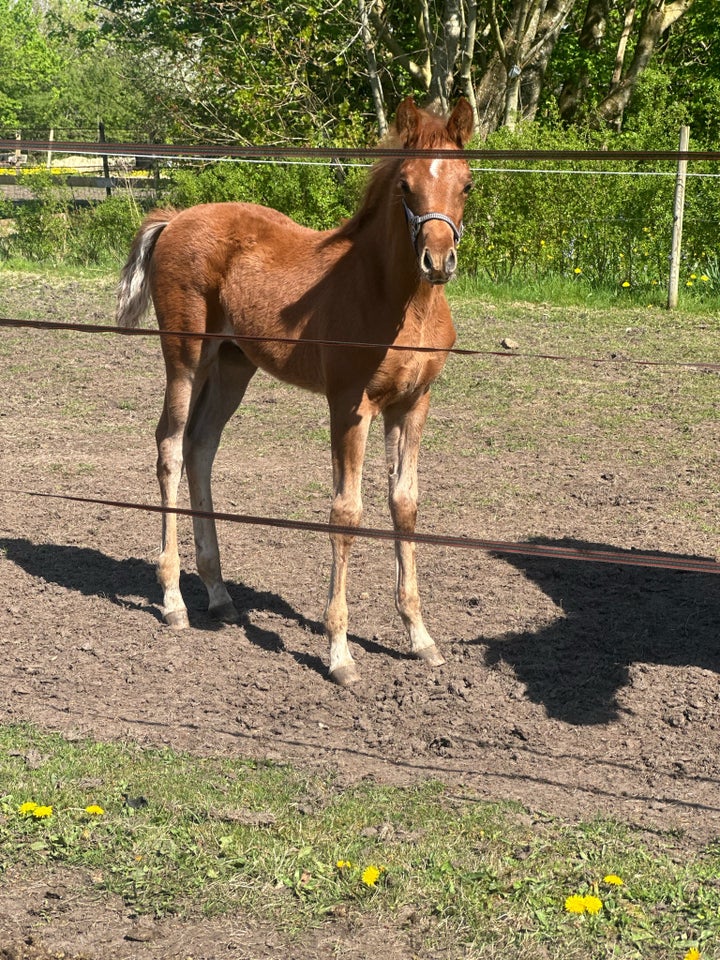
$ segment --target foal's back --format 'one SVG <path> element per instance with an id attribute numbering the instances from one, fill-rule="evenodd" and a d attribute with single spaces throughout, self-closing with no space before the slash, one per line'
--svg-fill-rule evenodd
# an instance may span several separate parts
<path id="1" fill-rule="evenodd" d="M 364 312 L 355 293 L 348 301 L 347 289 L 356 287 L 342 261 L 352 244 L 332 231 L 316 231 L 299 224 L 278 211 L 260 205 L 241 203 L 216 203 L 196 206 L 175 214 L 157 240 L 153 256 L 152 296 L 161 329 L 221 333 L 246 339 L 236 341 L 248 358 L 257 366 L 279 378 L 311 390 L 325 391 L 322 352 L 318 345 L 286 343 L 282 340 L 353 339 L 342 334 L 350 330 L 357 336 Z"/>

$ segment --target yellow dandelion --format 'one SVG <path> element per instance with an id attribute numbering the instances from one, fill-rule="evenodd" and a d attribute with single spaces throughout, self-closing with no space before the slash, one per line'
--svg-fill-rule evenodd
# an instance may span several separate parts
<path id="1" fill-rule="evenodd" d="M 85 811 L 87 814 L 95 816 L 100 816 L 104 815 L 105 811 L 102 807 L 96 804 L 93 804 L 86 806 Z"/>
<path id="2" fill-rule="evenodd" d="M 574 272 L 577 276 L 578 275 L 582 274 L 582 270 L 580 267 L 576 267 L 575 269 L 574 267 Z"/>
<path id="3" fill-rule="evenodd" d="M 592 915 L 596 914 L 602 910 L 603 906 L 601 899 L 593 895 L 588 895 L 583 898 L 586 912 Z"/>
<path id="4" fill-rule="evenodd" d="M 38 808 L 38 804 L 32 801 L 26 801 L 18 807 L 18 811 L 22 816 L 27 816 L 33 813 Z"/>
<path id="5" fill-rule="evenodd" d="M 708 276 L 703 274 L 700 277 L 701 282 L 705 283 L 709 282 L 709 278 Z"/>
<path id="6" fill-rule="evenodd" d="M 336 866 L 340 870 L 344 869 L 348 869 L 352 868 L 352 863 L 348 860 L 341 860 L 343 859 L 337 861 Z"/>
<path id="7" fill-rule="evenodd" d="M 693 286 L 694 285 L 694 281 L 693 280 L 689 280 L 686 282 L 686 286 L 689 287 Z"/>
<path id="8" fill-rule="evenodd" d="M 697 275 L 694 273 L 693 272 L 690 276 L 690 279 L 694 281 L 695 280 L 697 279 Z"/>
<path id="9" fill-rule="evenodd" d="M 622 283 L 622 287 L 624 288 L 628 288 L 631 286 L 630 282 L 626 280 Z"/>
<path id="10" fill-rule="evenodd" d="M 47 818 L 51 817 L 53 813 L 52 806 L 48 805 L 46 806 L 36 806 L 32 811 L 32 816 L 39 819 Z"/>
<path id="11" fill-rule="evenodd" d="M 565 899 L 565 910 L 571 913 L 580 914 L 586 912 L 585 897 L 578 895 L 572 895 Z"/>
<path id="12" fill-rule="evenodd" d="M 624 885 L 624 881 L 618 876 L 613 874 L 609 874 L 603 878 L 603 882 L 610 885 L 620 886 Z"/>
<path id="13" fill-rule="evenodd" d="M 363 871 L 361 879 L 363 884 L 369 887 L 374 887 L 380 876 L 381 871 L 375 865 L 370 865 Z"/>
<path id="14" fill-rule="evenodd" d="M 546 241 L 544 240 L 540 240 L 540 246 L 543 247 L 546 245 Z"/>
<path id="15" fill-rule="evenodd" d="M 692 948 L 684 955 L 684 960 L 701 960 L 701 956 L 700 951 L 696 948 Z"/>

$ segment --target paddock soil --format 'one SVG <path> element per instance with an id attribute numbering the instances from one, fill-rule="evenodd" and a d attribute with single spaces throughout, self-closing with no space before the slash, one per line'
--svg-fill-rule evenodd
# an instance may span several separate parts
<path id="1" fill-rule="evenodd" d="M 156 339 L 0 329 L 4 381 L 0 404 L 0 623 L 0 720 L 31 723 L 69 737 L 132 741 L 204 754 L 276 759 L 313 769 L 332 769 L 348 784 L 365 778 L 399 786 L 432 777 L 480 798 L 516 800 L 528 808 L 572 819 L 615 817 L 653 833 L 675 831 L 678 843 L 694 849 L 720 836 L 720 578 L 713 574 L 487 553 L 448 547 L 419 547 L 419 568 L 426 620 L 448 661 L 436 670 L 411 660 L 393 602 L 392 545 L 358 539 L 350 574 L 351 645 L 363 678 L 349 690 L 329 683 L 321 621 L 329 570 L 329 547 L 325 535 L 227 523 L 219 527 L 225 575 L 243 622 L 219 627 L 205 613 L 204 588 L 195 574 L 190 523 L 181 521 L 182 584 L 193 625 L 182 633 L 165 627 L 153 568 L 160 521 L 155 514 L 25 495 L 31 491 L 156 504 L 153 431 L 162 395 L 162 366 Z M 452 387 L 456 358 L 451 358 L 436 396 L 421 462 L 421 530 L 489 539 L 655 551 L 666 559 L 715 558 L 718 542 L 711 501 L 717 494 L 718 425 L 714 417 L 693 426 L 698 456 L 663 457 L 662 444 L 676 448 L 683 430 L 667 422 L 661 400 L 641 439 L 631 414 L 621 431 L 595 429 L 586 410 L 574 413 L 574 431 L 594 437 L 581 455 L 559 436 L 561 390 L 543 411 L 519 392 L 515 411 L 538 441 L 496 452 L 507 429 L 490 410 L 472 411 Z M 410 932 L 375 928 L 318 932 L 301 947 L 248 920 L 142 922 L 115 900 L 98 902 L 87 877 L 57 872 L 8 877 L 0 885 L 0 959 L 45 960 L 50 956 L 161 958 L 383 956 L 389 960 L 414 955 Z M 228 427 L 215 467 L 215 508 L 237 513 L 326 521 L 329 507 L 328 417 L 323 401 L 257 376 L 248 392 L 245 409 Z M 112 285 L 9 274 L 0 277 L 0 315 L 112 323 Z M 365 524 L 387 526 L 381 431 L 374 426 L 364 478 Z M 611 367 L 582 372 L 613 386 L 647 374 Z M 679 379 L 718 375 L 672 369 L 657 374 L 671 395 Z M 494 331 L 499 317 L 491 304 L 476 304 L 471 310 Z M 637 452 L 648 433 L 659 445 L 645 456 Z M 455 430 L 455 449 L 442 438 Z M 523 337 L 517 322 L 507 332 Z"/>

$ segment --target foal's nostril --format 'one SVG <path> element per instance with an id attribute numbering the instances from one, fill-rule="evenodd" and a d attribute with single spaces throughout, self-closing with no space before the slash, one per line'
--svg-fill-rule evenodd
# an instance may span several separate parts
<path id="1" fill-rule="evenodd" d="M 429 274 L 434 270 L 434 265 L 432 257 L 428 249 L 426 247 L 422 258 L 422 267 L 425 272 Z"/>
<path id="2" fill-rule="evenodd" d="M 457 256 L 455 251 L 453 248 L 448 255 L 445 262 L 445 269 L 448 275 L 454 274 L 457 266 Z"/>

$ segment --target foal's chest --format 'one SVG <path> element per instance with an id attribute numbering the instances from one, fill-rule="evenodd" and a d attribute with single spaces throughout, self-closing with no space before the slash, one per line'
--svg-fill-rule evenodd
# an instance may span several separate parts
<path id="1" fill-rule="evenodd" d="M 368 397 L 381 408 L 396 402 L 409 399 L 425 392 L 444 366 L 445 353 L 415 353 L 391 350 L 368 387 Z"/>

